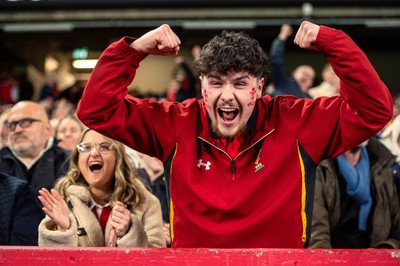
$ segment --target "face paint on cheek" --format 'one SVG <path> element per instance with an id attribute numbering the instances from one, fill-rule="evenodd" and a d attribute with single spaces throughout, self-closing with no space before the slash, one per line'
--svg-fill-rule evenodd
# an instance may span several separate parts
<path id="1" fill-rule="evenodd" d="M 203 89 L 203 97 L 205 106 L 207 110 L 211 110 L 211 106 L 208 102 L 207 104 L 208 98 L 208 94 L 206 89 Z"/>
<path id="2" fill-rule="evenodd" d="M 251 90 L 250 94 L 251 96 L 251 100 L 254 100 L 256 92 L 256 88 L 253 87 Z"/>
<path id="3" fill-rule="evenodd" d="M 203 97 L 206 102 L 208 98 L 208 94 L 206 89 L 204 89 L 203 92 Z"/>
<path id="4" fill-rule="evenodd" d="M 255 105 L 255 104 L 256 88 L 252 88 L 250 93 L 251 97 L 251 101 L 248 103 L 247 104 L 248 108 L 249 107 L 253 105 Z"/>

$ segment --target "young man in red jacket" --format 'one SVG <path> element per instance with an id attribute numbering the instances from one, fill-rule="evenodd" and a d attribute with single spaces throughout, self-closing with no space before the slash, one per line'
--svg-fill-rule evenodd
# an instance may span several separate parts
<path id="1" fill-rule="evenodd" d="M 128 95 L 127 88 L 132 82 L 140 62 L 149 55 L 176 55 L 179 50 L 180 40 L 168 25 L 162 25 L 137 39 L 126 37 L 112 44 L 104 51 L 88 82 L 78 107 L 78 115 L 84 124 L 141 152 L 158 158 L 164 162 L 165 170 L 169 177 L 172 247 L 243 248 L 299 248 L 308 246 L 311 224 L 315 168 L 322 159 L 335 157 L 355 146 L 377 133 L 392 118 L 392 103 L 389 91 L 373 68 L 365 55 L 347 35 L 341 31 L 304 21 L 301 25 L 294 40 L 300 47 L 322 51 L 341 80 L 340 95 L 332 98 L 302 99 L 291 96 L 262 96 L 268 70 L 268 58 L 257 41 L 242 33 L 224 31 L 203 47 L 200 58 L 195 61 L 196 72 L 200 74 L 203 100 L 189 99 L 182 103 L 158 102 L 148 99 L 138 99 Z"/>

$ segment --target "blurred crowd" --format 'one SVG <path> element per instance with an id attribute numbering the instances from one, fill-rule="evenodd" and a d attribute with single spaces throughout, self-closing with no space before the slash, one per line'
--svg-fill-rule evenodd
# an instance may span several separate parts
<path id="1" fill-rule="evenodd" d="M 1 113 L 0 118 L 0 189 L 2 196 L 0 200 L 0 245 L 28 245 L 135 246 L 168 247 L 171 243 L 171 236 L 168 191 L 165 182 L 163 162 L 153 157 L 140 153 L 85 127 L 76 116 L 76 108 L 83 91 L 83 84 L 79 82 L 63 90 L 58 89 L 56 80 L 50 79 L 42 86 L 38 100 L 33 100 L 33 86 L 26 78 L 3 75 L 0 84 Z M 393 96 L 394 109 L 392 121 L 377 135 L 335 159 L 325 160 L 317 167 L 311 241 L 309 247 L 322 248 L 400 248 L 400 93 Z M 265 92 L 273 97 L 285 94 L 290 94 L 300 98 L 341 97 L 339 93 L 340 80 L 327 62 L 322 69 L 315 69 L 306 62 L 299 62 L 298 66 L 288 74 L 285 62 L 285 46 L 293 31 L 290 25 L 285 24 L 271 45 L 269 52 L 271 73 Z M 182 102 L 190 98 L 202 99 L 199 77 L 193 70 L 192 63 L 199 55 L 202 46 L 194 45 L 191 61 L 177 55 L 165 94 L 152 97 L 159 101 Z M 76 238 L 75 232 L 84 227 L 87 232 L 80 232 L 85 238 Z M 90 198 L 86 189 L 95 187 Z M 162 225 L 158 224 L 155 217 L 162 217 Z M 54 234 L 57 229 L 65 234 Z M 114 147 L 116 154 L 109 154 Z M 149 95 L 135 95 L 140 98 Z"/>

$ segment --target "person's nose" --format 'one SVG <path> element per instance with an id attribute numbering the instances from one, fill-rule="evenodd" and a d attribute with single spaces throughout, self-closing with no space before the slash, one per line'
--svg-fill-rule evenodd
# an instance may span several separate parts
<path id="1" fill-rule="evenodd" d="M 221 90 L 222 90 L 221 95 L 221 99 L 224 101 L 233 101 L 234 99 L 234 87 L 232 85 L 228 84 L 226 85 L 224 85 Z"/>
<path id="2" fill-rule="evenodd" d="M 67 131 L 69 130 L 65 131 L 64 135 L 66 136 L 64 137 L 70 137 L 72 135 L 71 131 Z"/>
<path id="3" fill-rule="evenodd" d="M 24 128 L 18 123 L 17 123 L 14 130 L 13 131 L 14 133 L 19 132 L 24 130 Z"/>
<path id="4" fill-rule="evenodd" d="M 93 146 L 91 150 L 90 151 L 90 155 L 92 156 L 96 156 L 100 155 L 100 152 L 98 150 L 96 146 Z"/>

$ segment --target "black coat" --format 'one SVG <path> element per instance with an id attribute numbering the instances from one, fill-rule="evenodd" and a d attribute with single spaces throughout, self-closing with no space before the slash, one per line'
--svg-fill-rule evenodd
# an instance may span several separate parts
<path id="1" fill-rule="evenodd" d="M 56 180 L 67 173 L 69 166 L 70 153 L 57 146 L 57 141 L 55 140 L 51 148 L 47 150 L 33 166 L 28 170 L 25 165 L 16 158 L 8 147 L 5 147 L 0 150 L 0 171 L 10 175 L 19 177 L 29 183 L 32 195 L 37 199 L 39 195 L 38 192 L 41 188 L 45 188 L 49 189 L 53 188 Z"/>
<path id="2" fill-rule="evenodd" d="M 0 236 L 0 245 L 33 246 L 38 246 L 38 225 L 44 217 L 44 213 L 42 211 L 32 195 L 27 182 L 17 177 L 8 175 L 4 173 L 0 172 Z"/>

